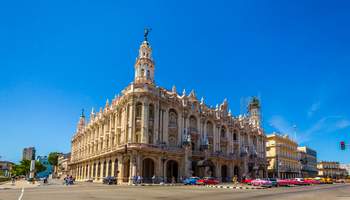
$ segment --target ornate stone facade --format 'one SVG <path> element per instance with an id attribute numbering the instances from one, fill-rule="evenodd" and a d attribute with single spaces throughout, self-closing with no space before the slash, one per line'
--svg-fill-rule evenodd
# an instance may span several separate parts
<path id="1" fill-rule="evenodd" d="M 150 45 L 146 37 L 140 47 L 138 56 L 136 60 L 134 81 L 109 103 L 107 99 L 106 106 L 97 113 L 91 111 L 90 118 L 87 122 L 83 113 L 81 115 L 76 132 L 72 139 L 71 164 L 71 173 L 79 180 L 93 179 L 95 181 L 101 181 L 104 176 L 117 176 L 118 184 L 131 183 L 133 176 L 141 175 L 145 183 L 151 181 L 151 177 L 155 175 L 158 181 L 168 182 L 172 180 L 179 181 L 183 178 L 191 176 L 212 176 L 217 177 L 223 181 L 229 181 L 235 174 L 239 177 L 264 177 L 268 174 L 266 168 L 265 143 L 266 138 L 260 123 L 260 105 L 258 99 L 253 98 L 248 107 L 249 115 L 233 117 L 228 109 L 228 103 L 225 99 L 221 105 L 213 108 L 206 105 L 203 98 L 199 101 L 194 92 L 178 94 L 175 86 L 170 90 L 155 85 L 154 76 L 155 68 Z"/>

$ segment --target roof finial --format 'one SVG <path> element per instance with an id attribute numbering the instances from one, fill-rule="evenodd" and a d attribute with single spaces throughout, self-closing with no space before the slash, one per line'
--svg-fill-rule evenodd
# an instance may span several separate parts
<path id="1" fill-rule="evenodd" d="M 82 110 L 81 117 L 85 118 L 84 109 L 84 107 Z"/>
<path id="2" fill-rule="evenodd" d="M 151 28 L 147 28 L 147 26 L 144 30 L 144 41 L 148 41 L 148 37 L 147 39 L 149 33 L 152 29 Z"/>

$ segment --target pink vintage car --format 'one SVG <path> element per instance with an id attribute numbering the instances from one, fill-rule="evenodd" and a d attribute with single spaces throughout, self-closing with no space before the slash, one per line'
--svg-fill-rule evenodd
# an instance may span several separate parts
<path id="1" fill-rule="evenodd" d="M 255 186 L 268 187 L 272 187 L 273 183 L 272 185 L 272 182 L 266 179 L 256 179 L 252 181 L 251 184 L 251 185 Z"/>

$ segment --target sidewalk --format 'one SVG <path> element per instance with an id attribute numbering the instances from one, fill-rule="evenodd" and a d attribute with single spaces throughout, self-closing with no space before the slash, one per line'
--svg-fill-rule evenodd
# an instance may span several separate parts
<path id="1" fill-rule="evenodd" d="M 18 180 L 20 181 L 16 181 L 15 185 L 11 185 L 13 184 L 10 182 L 5 183 L 1 185 L 0 184 L 0 189 L 15 189 L 28 188 L 32 188 L 37 187 L 41 184 L 37 182 L 35 184 L 29 183 L 27 182 L 29 181 L 23 180 Z"/>

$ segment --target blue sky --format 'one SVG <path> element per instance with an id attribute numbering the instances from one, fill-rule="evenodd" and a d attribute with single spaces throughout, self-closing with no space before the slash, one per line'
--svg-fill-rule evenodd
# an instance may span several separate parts
<path id="1" fill-rule="evenodd" d="M 350 47 L 349 4 L 344 1 L 170 1 L 104 1 L 2 1 L 0 5 L 0 99 L 0 155 L 3 159 L 17 161 L 21 158 L 22 147 L 35 146 L 40 156 L 52 151 L 70 152 L 70 140 L 74 132 L 82 107 L 89 111 L 94 107 L 98 109 L 133 80 L 133 66 L 139 45 L 143 38 L 143 27 L 152 27 L 150 39 L 156 64 L 155 78 L 158 85 L 170 88 L 175 84 L 179 91 L 194 89 L 199 97 L 204 96 L 206 103 L 215 105 L 227 98 L 232 112 L 236 115 L 246 112 L 242 104 L 251 96 L 259 96 L 262 102 L 263 122 L 266 132 L 278 131 L 293 134 L 293 125 L 297 125 L 297 139 L 303 145 L 307 145 L 317 150 L 320 160 L 337 160 L 344 163 L 350 163 L 349 151 L 339 151 L 339 141 L 344 140 L 350 143 L 350 110 L 349 106 L 350 92 Z"/>

